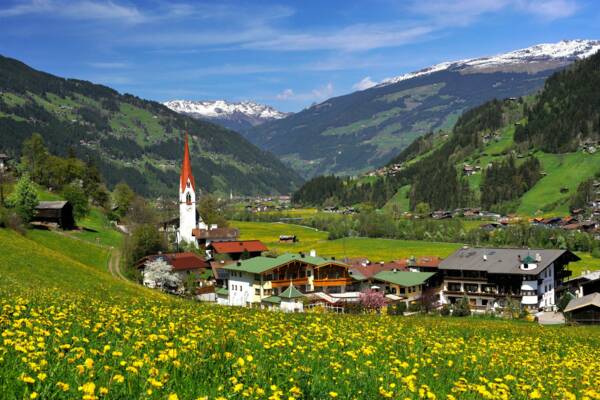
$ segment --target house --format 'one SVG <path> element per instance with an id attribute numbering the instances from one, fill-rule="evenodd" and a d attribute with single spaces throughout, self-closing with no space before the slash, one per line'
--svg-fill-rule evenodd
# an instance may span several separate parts
<path id="1" fill-rule="evenodd" d="M 374 275 L 372 279 L 374 285 L 382 284 L 385 295 L 394 295 L 401 301 L 405 302 L 407 306 L 415 302 L 420 299 L 424 291 L 428 287 L 427 282 L 436 274 L 432 272 L 417 272 L 393 270 L 391 271 L 382 271 Z"/>
<path id="2" fill-rule="evenodd" d="M 146 263 L 152 261 L 159 259 L 163 260 L 172 267 L 172 272 L 178 275 L 184 281 L 193 275 L 199 287 L 214 286 L 214 280 L 213 273 L 209 264 L 204 257 L 192 252 L 184 252 L 180 253 L 169 253 L 150 255 L 139 260 L 136 264 L 137 268 L 141 273 L 144 286 L 152 287 L 154 283 L 144 279 L 144 271 Z"/>
<path id="3" fill-rule="evenodd" d="M 227 242 L 215 241 L 211 242 L 206 248 L 208 258 L 215 258 L 233 260 L 240 260 L 245 253 L 249 259 L 250 258 L 260 256 L 262 252 L 268 251 L 268 248 L 259 240 L 249 240 L 245 241 L 225 241 Z"/>
<path id="4" fill-rule="evenodd" d="M 296 235 L 280 235 L 279 238 L 279 242 L 282 243 L 294 243 L 298 241 L 298 239 Z"/>
<path id="5" fill-rule="evenodd" d="M 581 260 L 569 250 L 545 250 L 470 248 L 465 246 L 441 262 L 438 268 L 442 275 L 441 303 L 453 304 L 463 297 L 467 297 L 473 310 L 483 310 L 496 308 L 508 297 L 518 300 L 523 308 L 532 311 L 542 308 L 554 308 L 558 298 L 555 291 L 571 273 L 567 268 L 569 262 Z"/>
<path id="6" fill-rule="evenodd" d="M 209 227 L 205 229 L 196 228 L 192 230 L 192 235 L 195 239 L 199 246 L 207 247 L 213 242 L 217 242 L 236 241 L 239 236 L 239 230 L 236 228 L 228 228 Z"/>
<path id="7" fill-rule="evenodd" d="M 238 306 L 257 306 L 261 304 L 263 299 L 272 296 L 280 296 L 291 284 L 303 293 L 320 292 L 331 294 L 337 294 L 349 292 L 357 292 L 359 288 L 356 281 L 350 276 L 347 265 L 332 258 L 317 257 L 314 253 L 310 255 L 287 253 L 274 258 L 268 257 L 257 257 L 226 265 L 222 268 L 229 271 L 228 287 L 229 299 L 228 304 Z"/>
<path id="8" fill-rule="evenodd" d="M 573 299 L 569 302 L 564 311 L 568 315 L 568 319 L 571 321 L 582 324 L 600 324 L 600 293 L 595 292 L 582 297 Z"/>
<path id="9" fill-rule="evenodd" d="M 582 274 L 567 281 L 560 287 L 558 289 L 559 292 L 567 291 L 573 294 L 579 298 L 592 293 L 596 292 L 600 292 L 600 270 L 595 271 L 584 271 Z"/>
<path id="10" fill-rule="evenodd" d="M 470 176 L 474 174 L 475 174 L 475 168 L 467 164 L 464 164 L 463 167 L 463 174 L 466 176 Z"/>
<path id="11" fill-rule="evenodd" d="M 43 224 L 54 224 L 63 229 L 73 229 L 75 226 L 75 221 L 73 213 L 73 208 L 70 202 L 66 201 L 40 201 L 36 207 L 34 216 L 32 222 L 35 222 Z"/>

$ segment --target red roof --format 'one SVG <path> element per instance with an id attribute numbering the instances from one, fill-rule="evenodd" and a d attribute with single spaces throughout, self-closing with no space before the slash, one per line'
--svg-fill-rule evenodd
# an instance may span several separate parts
<path id="1" fill-rule="evenodd" d="M 183 193 L 186 187 L 189 178 L 192 188 L 195 192 L 195 183 L 194 178 L 192 173 L 190 157 L 189 153 L 188 136 L 186 131 L 184 149 L 184 156 L 181 170 L 180 185 L 180 191 Z"/>
<path id="2" fill-rule="evenodd" d="M 163 258 L 168 264 L 172 266 L 174 271 L 181 271 L 205 268 L 210 268 L 210 264 L 205 259 L 205 258 L 195 253 L 189 252 L 184 252 L 180 253 L 168 253 L 149 256 L 145 257 L 138 262 L 138 268 L 142 268 L 147 260 L 154 260 L 158 258 Z"/>
<path id="3" fill-rule="evenodd" d="M 259 240 L 250 240 L 246 241 L 236 241 L 216 242 L 212 242 L 210 246 L 213 248 L 216 253 L 221 254 L 244 253 L 242 252 L 246 251 L 250 253 L 255 252 L 259 252 L 268 251 L 268 248 Z"/>

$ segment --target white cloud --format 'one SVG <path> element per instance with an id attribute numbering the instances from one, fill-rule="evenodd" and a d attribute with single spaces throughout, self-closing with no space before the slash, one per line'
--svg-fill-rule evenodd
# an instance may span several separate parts
<path id="1" fill-rule="evenodd" d="M 275 97 L 279 100 L 286 100 L 290 99 L 294 97 L 294 92 L 292 89 L 288 88 L 289 89 L 286 89 Z"/>
<path id="2" fill-rule="evenodd" d="M 329 82 L 322 86 L 315 88 L 308 92 L 297 93 L 292 90 L 294 89 L 287 88 L 282 92 L 276 95 L 276 99 L 284 101 L 290 100 L 299 101 L 321 101 L 329 98 L 333 96 L 334 90 L 333 83 Z"/>
<path id="3" fill-rule="evenodd" d="M 518 6 L 525 11 L 547 20 L 552 20 L 569 17 L 577 12 L 580 6 L 573 0 L 530 0 L 528 1 L 519 1 Z"/>
<path id="4" fill-rule="evenodd" d="M 102 1 L 98 0 L 66 1 L 64 0 L 30 0 L 25 2 L 21 2 L 5 8 L 0 8 L 0 17 L 15 17 L 23 15 L 37 14 L 41 14 L 72 19 L 87 20 L 119 20 L 132 23 L 137 23 L 145 21 L 147 17 L 135 7 L 125 6 L 121 5 L 109 0 Z"/>
<path id="5" fill-rule="evenodd" d="M 360 81 L 356 83 L 352 86 L 353 89 L 361 91 L 372 87 L 376 85 L 378 83 L 374 81 L 372 81 L 370 76 L 367 76 Z"/>

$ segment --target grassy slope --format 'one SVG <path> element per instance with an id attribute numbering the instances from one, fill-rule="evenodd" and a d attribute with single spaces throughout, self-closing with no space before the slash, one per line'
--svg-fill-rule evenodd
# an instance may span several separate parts
<path id="1" fill-rule="evenodd" d="M 545 214 L 564 215 L 569 214 L 568 205 L 569 199 L 576 191 L 579 184 L 600 171 L 600 152 L 592 155 L 584 153 L 550 154 L 540 152 L 536 154 L 542 164 L 543 170 L 548 174 L 523 196 L 518 212 L 522 214 L 533 215 L 540 211 Z M 567 193 L 560 193 L 560 188 L 569 188 Z"/>

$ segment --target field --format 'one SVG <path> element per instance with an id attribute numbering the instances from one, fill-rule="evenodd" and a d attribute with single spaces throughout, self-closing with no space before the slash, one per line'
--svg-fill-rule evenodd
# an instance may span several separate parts
<path id="1" fill-rule="evenodd" d="M 241 239 L 258 239 L 262 241 L 271 249 L 280 253 L 287 252 L 308 252 L 315 249 L 318 254 L 325 256 L 334 256 L 338 258 L 363 256 L 375 261 L 399 259 L 414 256 L 438 255 L 444 257 L 449 255 L 462 245 L 454 243 L 443 243 L 403 240 L 364 238 L 354 237 L 327 241 L 328 233 L 311 228 L 298 225 L 279 223 L 241 222 L 235 221 L 231 224 L 241 230 Z M 279 243 L 279 235 L 296 235 L 300 240 L 296 243 Z"/>
<path id="2" fill-rule="evenodd" d="M 103 248 L 91 244 L 80 248 L 91 265 L 75 250 L 75 240 L 50 232 L 34 233 L 25 237 L 0 229 L 0 332 L 0 392 L 5 399 L 132 399 L 329 399 L 426 398 L 473 399 L 600 398 L 600 329 L 589 327 L 542 328 L 530 323 L 475 318 L 401 317 L 381 315 L 285 314 L 256 310 L 204 305 L 168 297 L 113 278 L 99 267 Z"/>

